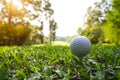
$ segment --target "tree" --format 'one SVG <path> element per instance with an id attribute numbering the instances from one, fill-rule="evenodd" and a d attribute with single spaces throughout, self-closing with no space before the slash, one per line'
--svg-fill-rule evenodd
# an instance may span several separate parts
<path id="1" fill-rule="evenodd" d="M 28 27 L 27 27 L 20 25 L 14 26 L 13 24 L 9 25 L 8 23 L 4 23 L 0 25 L 0 46 L 7 45 L 23 45 L 28 37 L 29 37 L 29 35 L 31 31 L 32 30 Z"/>
<path id="2" fill-rule="evenodd" d="M 5 22 L 8 22 L 10 24 L 14 22 L 15 20 L 14 21 L 15 17 L 17 20 L 16 16 L 17 18 L 19 14 L 20 17 L 21 13 L 20 12 L 15 6 L 12 2 L 12 0 L 11 0 L 8 2 L 5 0 L 4 0 L 0 1 L 0 2 L 2 6 L 1 8 L 1 12 L 0 16 L 1 14 L 0 18 L 4 20 L 6 19 L 9 20 Z M 13 20 L 13 18 L 14 18 L 14 19 Z M 18 21 L 16 21 L 16 22 L 17 22 Z"/>
<path id="3" fill-rule="evenodd" d="M 49 37 L 49 42 L 52 43 L 50 42 L 55 41 L 56 32 L 57 26 L 57 24 L 53 17 L 54 12 L 51 8 L 51 4 L 50 4 L 49 0 L 45 0 L 45 6 L 44 11 L 45 9 L 45 15 L 47 20 L 49 24 L 49 32 L 50 30 Z"/>
<path id="4" fill-rule="evenodd" d="M 102 26 L 106 21 L 106 15 L 108 11 L 109 11 L 111 7 L 109 6 L 111 5 L 110 2 L 111 4 L 110 0 L 101 0 L 101 2 L 96 2 L 95 1 L 94 6 L 90 6 L 88 9 L 86 16 L 85 14 L 86 18 L 85 25 L 89 26 L 93 27 L 91 26 L 97 26 L 95 25 L 99 26 Z"/>
<path id="5" fill-rule="evenodd" d="M 9 23 L 10 24 L 14 24 L 16 27 L 16 25 L 20 25 L 27 26 L 25 27 L 31 26 L 33 25 L 38 27 L 36 31 L 37 31 L 35 35 L 36 35 L 38 36 L 38 34 L 40 38 L 39 38 L 42 44 L 44 41 L 44 33 L 43 35 L 44 24 L 47 24 L 44 22 L 48 22 L 50 21 L 53 14 L 53 10 L 51 9 L 51 5 L 49 1 L 50 0 L 12 0 L 8 1 L 6 0 L 2 0 L 1 2 L 0 0 L 0 4 L 3 6 L 0 8 L 1 14 L 0 12 L 0 17 L 1 21 L 4 21 Z M 20 8 L 18 7 L 12 2 L 17 1 L 23 6 Z M 33 23 L 31 22 L 35 22 L 34 21 L 38 23 Z M 39 31 L 40 33 L 40 34 L 38 33 Z"/>
<path id="6" fill-rule="evenodd" d="M 42 8 L 41 11 L 42 9 L 42 15 L 45 15 L 41 17 L 41 19 L 45 18 L 44 19 L 42 22 L 41 26 L 38 28 L 41 34 L 40 35 L 42 43 L 44 42 L 42 38 L 44 38 L 43 30 L 44 26 L 44 24 L 48 24 L 49 30 L 50 31 L 49 36 L 49 41 L 50 43 L 55 40 L 56 32 L 57 27 L 57 23 L 55 21 L 53 17 L 54 12 L 52 8 L 51 10 L 51 5 L 49 1 L 50 0 L 43 0 L 43 2 L 41 2 L 45 4 L 42 4 Z M 39 21 L 41 21 L 40 19 Z M 43 22 L 44 22 L 44 23 L 43 24 Z"/>
<path id="7" fill-rule="evenodd" d="M 13 4 L 13 0 L 7 1 L 8 0 L 3 0 L 1 1 L 0 2 L 1 6 L 2 5 L 0 9 L 1 15 L 0 13 L 0 18 L 2 22 L 2 24 L 0 26 L 0 34 L 1 32 L 0 36 L 1 34 L 0 41 L 0 45 L 20 45 L 24 44 L 24 43 L 28 37 L 30 33 L 31 30 L 30 29 L 28 26 L 28 24 L 25 25 L 21 23 L 24 23 L 23 19 L 25 14 L 25 12 L 23 12 L 22 8 L 19 8 L 15 6 L 17 5 Z M 22 24 L 19 24 L 20 23 Z"/>
<path id="8" fill-rule="evenodd" d="M 49 33 L 50 40 L 50 44 L 52 41 L 55 41 L 56 32 L 57 24 L 54 19 L 53 19 L 49 21 L 50 26 L 49 24 L 50 35 Z"/>
<path id="9" fill-rule="evenodd" d="M 109 5 L 110 7 L 109 0 L 102 0 L 101 2 L 97 2 L 93 5 L 95 6 L 90 6 L 88 9 L 87 14 L 85 16 L 85 21 L 84 25 L 85 29 L 81 32 L 82 29 L 79 28 L 78 31 L 79 34 L 87 36 L 89 39 L 90 37 L 91 42 L 96 44 L 97 43 L 101 41 L 99 40 L 104 38 L 100 38 L 105 36 L 103 36 L 104 34 L 102 30 L 102 26 L 106 23 L 106 15 L 110 8 Z"/>
<path id="10" fill-rule="evenodd" d="M 7 0 L 9 1 L 5 0 L 4 0 L 0 1 L 0 2 L 2 6 L 1 9 L 2 14 L 1 12 L 1 18 L 4 19 L 6 18 L 8 21 L 6 22 L 10 23 L 15 24 L 21 23 L 19 24 L 24 24 L 26 21 L 25 18 L 29 19 L 27 22 L 27 24 L 31 22 L 29 21 L 31 21 L 37 18 L 39 15 L 40 8 L 39 8 L 41 5 L 41 0 L 37 1 L 25 0 Z M 22 7 L 18 6 L 13 2 L 15 1 L 20 4 L 21 4 Z M 32 10 L 29 9 L 30 7 L 31 9 Z M 33 13 L 34 12 L 36 13 Z"/>
<path id="11" fill-rule="evenodd" d="M 105 27 L 104 30 L 106 35 L 105 36 L 109 41 L 110 39 L 111 44 L 112 43 L 118 44 L 119 43 L 120 35 L 120 1 L 118 0 L 112 0 L 112 4 L 111 7 L 112 7 L 110 11 L 108 12 L 107 16 L 106 20 L 107 18 L 107 21 L 104 27 Z"/>

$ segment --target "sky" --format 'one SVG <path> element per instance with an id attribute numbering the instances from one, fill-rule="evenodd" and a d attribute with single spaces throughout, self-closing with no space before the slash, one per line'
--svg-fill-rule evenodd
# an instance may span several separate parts
<path id="1" fill-rule="evenodd" d="M 84 18 L 86 13 L 87 13 L 87 8 L 92 5 L 95 4 L 93 3 L 99 0 L 50 0 L 51 4 L 51 7 L 54 11 L 54 18 L 58 25 L 58 28 L 56 34 L 58 36 L 63 36 L 63 37 L 75 35 L 78 33 L 76 33 L 77 31 L 78 27 L 82 27 L 83 25 Z"/>

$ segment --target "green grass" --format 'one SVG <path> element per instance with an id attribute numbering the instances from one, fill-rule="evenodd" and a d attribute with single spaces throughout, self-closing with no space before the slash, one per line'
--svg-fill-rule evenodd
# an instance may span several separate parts
<path id="1" fill-rule="evenodd" d="M 82 58 L 79 58 L 73 55 L 72 54 L 70 51 L 69 46 L 63 46 L 53 45 L 55 46 L 48 45 L 44 45 L 42 46 L 14 46 L 10 47 L 4 46 L 5 47 L 0 47 L 0 79 L 3 80 L 119 80 L 120 78 L 120 46 L 92 46 L 92 50 L 91 51 L 88 55 Z"/>

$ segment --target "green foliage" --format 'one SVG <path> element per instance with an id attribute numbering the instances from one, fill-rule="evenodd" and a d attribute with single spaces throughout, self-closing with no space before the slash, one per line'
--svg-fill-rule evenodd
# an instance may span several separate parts
<path id="1" fill-rule="evenodd" d="M 99 42 L 101 37 L 102 37 L 103 32 L 101 28 L 94 28 L 90 35 L 91 35 L 91 39 L 90 37 L 91 42 L 95 44 Z"/>
<path id="2" fill-rule="evenodd" d="M 14 4 L 14 1 L 13 0 L 5 1 L 7 0 L 2 0 L 2 1 L 0 0 L 0 5 L 1 5 L 0 8 L 1 6 L 0 11 L 0 22 L 1 20 L 7 22 L 9 24 L 21 25 L 28 26 L 35 26 L 39 27 L 36 31 L 35 35 L 30 37 L 34 37 L 30 39 L 33 39 L 29 41 L 32 41 L 30 42 L 26 42 L 29 43 L 39 43 L 43 44 L 44 42 L 44 38 L 43 29 L 45 24 L 46 26 L 46 22 L 50 22 L 50 24 L 48 26 L 50 31 L 50 35 L 54 35 L 49 37 L 51 37 L 51 38 L 55 40 L 56 28 L 57 24 L 56 24 L 55 20 L 51 19 L 54 17 L 52 17 L 54 12 L 52 8 L 51 10 L 51 5 L 49 0 L 17 0 L 17 3 L 18 1 L 20 5 L 21 3 L 21 6 Z M 35 40 L 34 36 L 37 37 L 36 40 Z M 34 23 L 30 23 L 32 22 L 36 22 Z M 36 23 L 37 22 L 37 25 Z"/>
<path id="3" fill-rule="evenodd" d="M 56 35 L 57 24 L 54 19 L 49 21 L 49 26 L 50 34 L 49 35 L 50 39 L 50 43 L 53 41 L 55 41 Z"/>
<path id="4" fill-rule="evenodd" d="M 96 26 L 99 27 L 97 26 L 101 27 L 106 21 L 106 15 L 108 11 L 109 11 L 111 7 L 110 6 L 110 0 L 102 0 L 98 2 L 96 2 L 95 1 L 94 6 L 90 6 L 87 11 L 85 25 L 89 26 L 88 27 Z"/>
<path id="5" fill-rule="evenodd" d="M 87 27 L 86 29 L 82 31 L 80 35 L 83 35 L 88 37 L 93 44 L 96 44 L 100 42 L 102 37 L 103 33 L 102 29 L 98 27 Z"/>
<path id="6" fill-rule="evenodd" d="M 28 27 L 27 27 L 20 25 L 16 26 L 7 24 L 8 23 L 3 23 L 5 24 L 0 25 L 0 45 L 20 45 L 24 44 L 24 43 L 29 36 L 31 29 Z"/>
<path id="7" fill-rule="evenodd" d="M 120 6 L 120 1 L 118 0 L 112 0 L 112 7 L 111 11 L 108 12 L 107 17 L 107 22 L 104 27 L 105 27 L 104 29 L 105 35 L 106 33 L 105 37 L 112 43 L 119 44 L 120 34 L 120 8 L 119 4 Z"/>
<path id="8" fill-rule="evenodd" d="M 119 36 L 120 32 L 120 29 L 111 27 L 111 23 L 104 25 L 103 29 L 105 34 L 105 37 L 108 42 L 109 40 L 111 44 L 112 43 L 119 44 L 120 34 Z"/>
<path id="9" fill-rule="evenodd" d="M 78 34 L 86 36 L 90 39 L 93 44 L 101 43 L 102 41 L 102 43 L 106 41 L 105 40 L 104 33 L 102 32 L 104 32 L 102 28 L 103 26 L 106 22 L 106 18 L 107 12 L 111 9 L 110 4 L 111 3 L 110 0 L 102 0 L 98 2 L 96 2 L 95 1 L 94 6 L 89 7 L 87 13 L 85 17 L 86 17 L 86 19 L 84 25 L 85 29 L 80 29 L 79 27 L 78 32 Z"/>
<path id="10" fill-rule="evenodd" d="M 5 67 L 5 63 L 3 64 L 1 64 L 0 69 L 0 76 L 1 80 L 6 80 L 8 77 L 8 69 L 9 68 Z"/>
<path id="11" fill-rule="evenodd" d="M 58 46 L 44 45 L 40 45 L 42 46 L 36 45 L 38 46 L 14 46 L 10 47 L 4 46 L 5 47 L 0 47 L 0 79 L 6 80 L 4 79 L 11 80 L 119 80 L 120 78 L 120 71 L 119 73 L 120 67 L 120 46 L 111 45 L 101 46 L 92 46 L 92 49 L 90 53 L 86 56 L 81 59 L 71 54 L 69 47 L 70 46 Z"/>

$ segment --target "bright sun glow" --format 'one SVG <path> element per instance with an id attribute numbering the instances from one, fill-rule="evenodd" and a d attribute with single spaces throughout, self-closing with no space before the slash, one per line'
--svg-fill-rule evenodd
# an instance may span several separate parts
<path id="1" fill-rule="evenodd" d="M 13 2 L 14 6 L 15 6 L 19 9 L 21 9 L 23 6 L 20 2 L 19 0 L 12 0 L 12 4 Z M 7 0 L 5 1 L 9 3 L 11 0 Z"/>
<path id="2" fill-rule="evenodd" d="M 78 27 L 82 27 L 83 26 L 84 18 L 87 12 L 87 9 L 88 7 L 93 5 L 95 3 L 93 2 L 99 1 L 101 0 L 50 0 L 50 1 L 52 5 L 52 9 L 54 9 L 54 16 L 56 23 L 57 21 L 58 27 L 56 35 L 59 36 L 69 36 L 78 34 L 76 32 L 78 28 Z"/>

